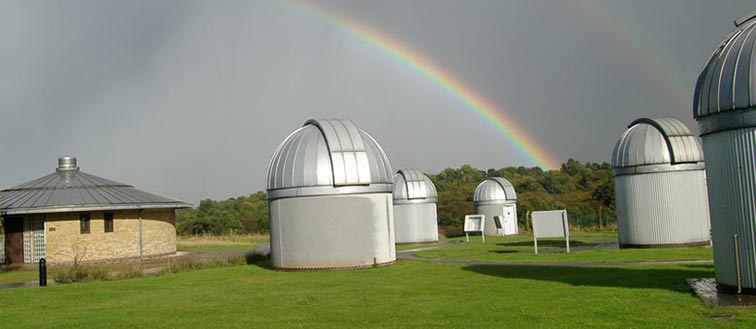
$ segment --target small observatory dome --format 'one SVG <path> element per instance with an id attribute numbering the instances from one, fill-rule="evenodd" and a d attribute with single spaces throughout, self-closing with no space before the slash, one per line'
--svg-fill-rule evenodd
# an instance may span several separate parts
<path id="1" fill-rule="evenodd" d="M 489 177 L 478 185 L 474 193 L 473 199 L 476 213 L 485 215 L 485 220 L 484 229 L 486 235 L 508 235 L 517 234 L 518 230 L 516 204 L 517 196 L 513 185 L 506 179 L 499 177 Z M 501 230 L 497 230 L 494 220 L 494 216 L 500 216 Z"/>
<path id="2" fill-rule="evenodd" d="M 273 267 L 284 269 L 319 269 L 360 267 L 395 262 L 394 233 L 392 210 L 392 170 L 388 159 L 376 140 L 348 120 L 325 119 L 307 121 L 304 126 L 291 133 L 279 146 L 270 162 L 268 173 L 267 196 L 269 201 L 271 236 L 271 257 Z"/>
<path id="3" fill-rule="evenodd" d="M 619 242 L 621 247 L 636 247 L 698 245 L 709 244 L 709 218 L 703 152 L 697 139 L 682 122 L 673 118 L 641 118 L 632 122 L 616 144 L 612 156 L 612 165 L 614 169 L 618 222 Z"/>
<path id="4" fill-rule="evenodd" d="M 756 293 L 756 253 L 739 251 L 756 250 L 756 239 L 751 228 L 756 226 L 756 203 L 752 201 L 756 191 L 754 180 L 756 173 L 756 85 L 756 53 L 756 11 L 747 16 L 735 21 L 735 31 L 725 37 L 716 49 L 698 78 L 694 95 L 693 111 L 700 128 L 704 152 L 707 158 L 706 170 L 708 179 L 708 190 L 711 218 L 711 228 L 717 283 L 721 289 L 739 290 L 748 293 Z"/>
<path id="5" fill-rule="evenodd" d="M 417 169 L 400 169 L 393 177 L 394 188 L 393 193 L 395 232 L 396 243 L 417 243 L 438 241 L 437 214 L 437 193 L 434 185 L 430 179 Z"/>

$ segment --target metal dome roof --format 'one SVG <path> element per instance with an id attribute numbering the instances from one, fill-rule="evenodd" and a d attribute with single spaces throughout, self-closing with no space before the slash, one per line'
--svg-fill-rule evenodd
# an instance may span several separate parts
<path id="1" fill-rule="evenodd" d="M 269 199 L 304 196 L 358 193 L 391 193 L 392 171 L 388 158 L 378 143 L 367 133 L 348 120 L 336 119 L 321 119 L 319 120 L 309 120 L 300 128 L 291 133 L 278 147 L 269 163 L 267 190 Z"/>
<path id="2" fill-rule="evenodd" d="M 136 189 L 132 186 L 85 173 L 78 168 L 76 158 L 70 157 L 63 157 L 58 160 L 59 165 L 55 172 L 37 179 L 0 191 L 0 214 L 11 215 L 61 212 L 135 209 L 170 208 L 185 208 L 191 206 L 182 201 Z"/>
<path id="3" fill-rule="evenodd" d="M 416 169 L 401 169 L 393 176 L 393 198 L 394 204 L 419 203 L 437 203 L 437 192 L 433 183 L 429 178 L 420 171 Z"/>
<path id="4" fill-rule="evenodd" d="M 480 205 L 487 204 L 510 203 L 516 201 L 517 197 L 514 187 L 508 180 L 500 177 L 489 177 L 478 185 L 475 191 L 473 200 L 475 204 Z"/>
<path id="5" fill-rule="evenodd" d="M 707 64 L 699 76 L 696 86 L 693 107 L 694 116 L 699 122 L 702 134 L 725 130 L 756 126 L 756 112 L 752 111 L 756 108 L 756 86 L 753 82 L 756 69 L 754 52 L 756 45 L 756 11 L 747 16 L 736 21 L 736 30 L 725 38 L 709 59 Z"/>
<path id="6" fill-rule="evenodd" d="M 612 153 L 612 165 L 615 169 L 615 175 L 662 171 L 703 169 L 704 156 L 700 142 L 681 121 L 673 118 L 641 118 L 632 122 L 617 142 Z"/>

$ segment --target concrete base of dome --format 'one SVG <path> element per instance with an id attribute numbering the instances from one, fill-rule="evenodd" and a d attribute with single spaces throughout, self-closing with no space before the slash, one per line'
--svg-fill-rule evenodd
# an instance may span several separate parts
<path id="1" fill-rule="evenodd" d="M 484 234 L 490 236 L 495 236 L 514 235 L 518 233 L 517 215 L 516 204 L 489 204 L 487 205 L 475 205 L 475 213 L 485 215 Z M 513 214 L 512 219 L 513 223 L 500 223 L 505 226 L 502 230 L 497 230 L 494 221 L 494 216 L 500 216 L 504 218 L 505 207 L 510 207 L 509 210 Z"/>
<path id="2" fill-rule="evenodd" d="M 369 194 L 320 196 L 278 199 L 270 202 L 271 248 L 271 266 L 279 270 L 321 270 L 359 268 L 391 263 L 396 260 L 392 200 L 391 193 L 375 193 Z"/>
<path id="3" fill-rule="evenodd" d="M 437 209 L 435 203 L 420 203 L 416 204 L 408 204 L 394 205 L 395 243 L 411 243 L 434 242 L 438 241 Z"/>
<path id="4" fill-rule="evenodd" d="M 308 272 L 329 271 L 352 270 L 356 270 L 367 269 L 377 267 L 381 267 L 390 266 L 395 264 L 395 260 L 390 262 L 382 263 L 378 263 L 371 265 L 354 266 L 342 267 L 320 268 L 283 268 L 273 267 L 273 269 L 277 271 L 288 272 Z"/>
<path id="5" fill-rule="evenodd" d="M 709 246 L 711 243 L 707 240 L 705 241 L 693 242 L 687 243 L 665 244 L 628 244 L 620 243 L 619 246 L 622 249 L 629 249 L 634 248 L 638 249 L 649 248 L 669 248 L 688 247 L 692 247 Z"/>

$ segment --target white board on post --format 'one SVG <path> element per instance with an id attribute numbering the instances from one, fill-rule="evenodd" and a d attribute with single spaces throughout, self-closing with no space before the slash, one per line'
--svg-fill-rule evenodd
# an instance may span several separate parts
<path id="1" fill-rule="evenodd" d="M 566 241 L 566 252 L 570 253 L 569 242 L 569 230 L 567 214 L 566 210 L 562 209 L 563 210 L 541 211 L 535 211 L 531 213 L 533 230 L 535 255 L 538 251 L 537 238 L 564 237 Z"/>
<path id="2" fill-rule="evenodd" d="M 479 214 L 473 215 L 466 215 L 464 222 L 464 230 L 466 237 L 466 241 L 469 242 L 469 232 L 479 232 L 482 237 L 482 241 L 485 242 L 484 226 L 485 224 L 485 215 Z"/>

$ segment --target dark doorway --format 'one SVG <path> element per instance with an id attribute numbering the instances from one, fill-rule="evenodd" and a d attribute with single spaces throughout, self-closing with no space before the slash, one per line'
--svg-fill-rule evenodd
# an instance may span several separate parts
<path id="1" fill-rule="evenodd" d="M 6 263 L 24 263 L 23 234 L 23 217 L 6 217 L 4 220 L 5 240 Z"/>

